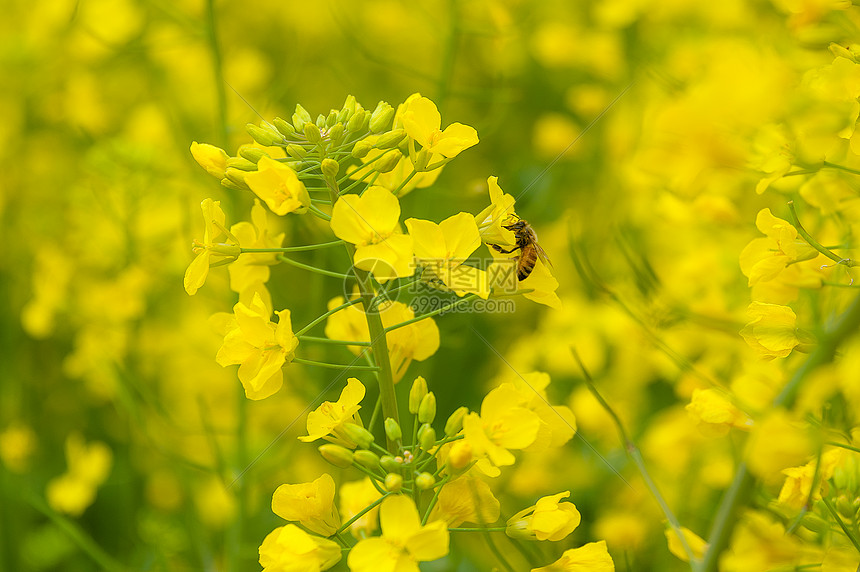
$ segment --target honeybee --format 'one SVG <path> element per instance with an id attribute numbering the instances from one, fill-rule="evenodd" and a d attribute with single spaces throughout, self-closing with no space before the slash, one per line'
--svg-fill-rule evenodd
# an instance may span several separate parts
<path id="1" fill-rule="evenodd" d="M 552 267 L 551 261 L 539 243 L 535 232 L 526 220 L 520 219 L 515 215 L 511 215 L 513 221 L 508 224 L 502 224 L 503 228 L 514 232 L 516 244 L 514 248 L 507 250 L 496 244 L 491 245 L 497 252 L 508 254 L 519 250 L 520 252 L 517 258 L 517 276 L 519 281 L 525 280 L 532 272 L 537 262 L 538 258 L 550 267 Z"/>

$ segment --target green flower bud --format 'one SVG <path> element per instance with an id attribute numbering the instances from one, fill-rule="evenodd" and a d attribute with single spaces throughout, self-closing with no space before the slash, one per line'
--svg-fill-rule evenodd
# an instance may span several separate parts
<path id="1" fill-rule="evenodd" d="M 263 146 L 284 145 L 283 136 L 272 128 L 264 127 L 259 127 L 253 124 L 249 123 L 246 126 L 246 130 L 251 137 L 258 143 Z"/>
<path id="2" fill-rule="evenodd" d="M 421 423 L 432 423 L 435 418 L 436 412 L 436 399 L 433 392 L 429 392 L 422 400 L 418 412 L 418 418 Z"/>
<path id="3" fill-rule="evenodd" d="M 372 133 L 379 133 L 388 128 L 394 116 L 395 112 L 391 105 L 381 100 L 371 115 L 369 126 Z"/>
<path id="4" fill-rule="evenodd" d="M 337 117 L 337 121 L 341 123 L 346 123 L 349 119 L 354 114 L 356 106 L 356 100 L 354 96 L 348 95 L 341 110 L 338 113 Z"/>
<path id="5" fill-rule="evenodd" d="M 304 158 L 307 154 L 307 150 L 300 145 L 296 144 L 289 144 L 286 148 L 287 155 L 291 157 L 299 160 Z"/>
<path id="6" fill-rule="evenodd" d="M 312 122 L 310 114 L 299 104 L 297 103 L 295 112 L 292 117 L 292 122 L 297 132 L 303 132 L 305 125 Z"/>
<path id="7" fill-rule="evenodd" d="M 321 114 L 320 113 L 317 117 L 317 118 L 315 123 L 318 128 L 322 131 L 327 127 L 326 122 L 328 117 Z"/>
<path id="8" fill-rule="evenodd" d="M 304 134 L 308 142 L 315 144 L 321 143 L 322 139 L 320 129 L 318 126 L 312 123 L 307 123 L 304 127 Z"/>
<path id="9" fill-rule="evenodd" d="M 822 533 L 828 531 L 830 528 L 830 524 L 820 516 L 814 513 L 810 512 L 804 515 L 801 521 L 801 525 L 805 528 L 813 532 Z"/>
<path id="10" fill-rule="evenodd" d="M 246 172 L 233 168 L 227 168 L 225 172 L 225 178 L 229 180 L 235 184 L 241 189 L 246 190 L 250 190 L 250 188 L 247 184 L 244 179 Z"/>
<path id="11" fill-rule="evenodd" d="M 233 190 L 241 191 L 250 190 L 245 188 L 238 185 L 229 179 L 225 177 L 225 178 L 221 179 L 220 184 L 224 187 Z"/>
<path id="12" fill-rule="evenodd" d="M 337 122 L 338 118 L 338 110 L 331 110 L 325 120 L 325 127 L 332 127 Z"/>
<path id="13" fill-rule="evenodd" d="M 448 419 L 445 426 L 445 435 L 449 437 L 456 435 L 462 429 L 464 416 L 465 417 L 468 412 L 468 407 L 462 406 L 453 412 Z"/>
<path id="14" fill-rule="evenodd" d="M 229 167 L 244 171 L 257 171 L 257 164 L 242 157 L 229 157 L 226 162 L 226 166 Z"/>
<path id="15" fill-rule="evenodd" d="M 329 139 L 332 143 L 336 145 L 340 143 L 343 138 L 345 133 L 345 129 L 342 123 L 336 123 L 329 129 L 327 134 Z"/>
<path id="16" fill-rule="evenodd" d="M 367 449 L 374 441 L 374 437 L 372 433 L 363 427 L 360 426 L 353 423 L 346 423 L 341 427 L 348 439 L 357 444 L 357 446 L 363 449 Z"/>
<path id="17" fill-rule="evenodd" d="M 356 158 L 362 158 L 366 156 L 373 147 L 372 144 L 364 140 L 358 140 L 355 144 L 352 150 L 351 155 Z"/>
<path id="18" fill-rule="evenodd" d="M 436 482 L 436 480 L 433 475 L 427 472 L 423 472 L 415 477 L 415 483 L 416 487 L 420 490 L 427 490 L 432 488 Z"/>
<path id="19" fill-rule="evenodd" d="M 338 162 L 330 158 L 327 158 L 322 161 L 321 166 L 321 170 L 324 176 L 328 178 L 332 179 L 336 177 L 339 170 L 339 166 Z"/>
<path id="20" fill-rule="evenodd" d="M 347 123 L 347 129 L 351 132 L 355 133 L 364 130 L 366 124 L 369 120 L 367 112 L 362 109 L 357 109 Z"/>
<path id="21" fill-rule="evenodd" d="M 362 466 L 370 470 L 376 470 L 380 465 L 380 457 L 375 453 L 369 450 L 360 449 L 354 452 L 354 460 Z"/>
<path id="22" fill-rule="evenodd" d="M 425 171 L 428 165 L 430 157 L 430 153 L 425 149 L 422 149 L 416 153 L 413 158 L 413 167 L 416 172 L 421 172 Z"/>
<path id="23" fill-rule="evenodd" d="M 403 129 L 395 129 L 379 136 L 376 142 L 375 146 L 380 149 L 387 149 L 397 147 L 403 140 L 406 136 L 406 131 Z"/>
<path id="24" fill-rule="evenodd" d="M 400 442 L 402 439 L 402 431 L 398 423 L 392 418 L 386 418 L 384 422 L 384 426 L 386 435 L 390 441 L 396 442 Z"/>
<path id="25" fill-rule="evenodd" d="M 396 460 L 393 456 L 389 455 L 383 455 L 380 459 L 380 464 L 384 470 L 388 472 L 393 472 L 401 470 L 401 463 Z"/>
<path id="26" fill-rule="evenodd" d="M 380 173 L 387 173 L 394 169 L 397 165 L 402 157 L 400 151 L 396 149 L 389 150 L 389 151 L 373 164 L 373 168 Z"/>
<path id="27" fill-rule="evenodd" d="M 422 376 L 418 376 L 414 381 L 410 390 L 408 409 L 410 413 L 415 414 L 417 413 L 421 402 L 427 394 L 428 390 L 426 381 Z"/>
<path id="28" fill-rule="evenodd" d="M 273 119 L 272 123 L 277 130 L 287 139 L 294 139 L 297 134 L 295 129 L 292 124 L 283 119 L 279 117 Z"/>
<path id="29" fill-rule="evenodd" d="M 418 438 L 419 444 L 424 451 L 430 451 L 436 444 L 436 433 L 434 428 L 428 423 L 423 423 L 419 429 L 418 434 Z"/>
<path id="30" fill-rule="evenodd" d="M 385 477 L 384 486 L 387 491 L 394 492 L 399 492 L 402 488 L 403 482 L 403 478 L 401 475 L 394 473 L 388 473 Z"/>
<path id="31" fill-rule="evenodd" d="M 331 444 L 326 444 L 319 447 L 318 450 L 325 460 L 335 466 L 342 468 L 346 468 L 351 466 L 354 458 L 353 452 L 339 445 Z"/>
<path id="32" fill-rule="evenodd" d="M 269 157 L 269 154 L 261 149 L 254 147 L 246 147 L 240 150 L 239 155 L 244 158 L 256 165 L 262 157 Z"/>
<path id="33" fill-rule="evenodd" d="M 849 499 L 847 495 L 843 494 L 836 499 L 835 507 L 838 513 L 844 518 L 849 520 L 853 520 L 858 508 L 854 499 Z"/>

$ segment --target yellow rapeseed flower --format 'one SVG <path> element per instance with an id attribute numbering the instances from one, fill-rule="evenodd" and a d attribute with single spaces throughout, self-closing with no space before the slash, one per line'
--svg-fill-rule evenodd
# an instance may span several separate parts
<path id="1" fill-rule="evenodd" d="M 332 230 L 337 237 L 355 245 L 354 263 L 359 268 L 373 273 L 375 277 L 381 284 L 393 278 L 410 276 L 413 272 L 412 259 L 413 238 L 400 232 L 399 219 L 401 211 L 398 199 L 388 190 L 380 186 L 372 186 L 361 195 L 348 195 L 340 198 L 334 205 L 330 223 Z"/>
<path id="2" fill-rule="evenodd" d="M 299 180 L 295 171 L 287 165 L 268 157 L 262 157 L 258 163 L 258 171 L 244 174 L 244 180 L 254 193 L 267 204 L 270 210 L 276 214 L 283 215 L 290 213 L 305 213 L 310 206 L 310 199 L 306 186 Z"/>
<path id="3" fill-rule="evenodd" d="M 549 565 L 531 570 L 531 572 L 615 572 L 614 564 L 608 552 L 605 540 L 600 542 L 589 543 L 579 548 L 566 550 L 560 559 Z"/>
<path id="4" fill-rule="evenodd" d="M 264 572 L 318 572 L 327 570 L 341 560 L 341 548 L 336 542 L 309 534 L 294 524 L 289 524 L 278 528 L 268 534 L 259 548 L 259 560 Z"/>
<path id="5" fill-rule="evenodd" d="M 557 494 L 540 498 L 536 504 L 517 513 L 507 521 L 506 534 L 513 538 L 528 540 L 543 540 L 558 541 L 563 539 L 577 528 L 581 521 L 581 515 L 572 502 L 559 502 L 570 495 L 569 490 Z"/>
<path id="6" fill-rule="evenodd" d="M 361 407 L 360 403 L 365 395 L 366 387 L 356 378 L 349 378 L 338 400 L 334 402 L 325 401 L 315 410 L 308 414 L 307 423 L 308 435 L 298 437 L 302 442 L 310 442 L 323 438 L 331 442 L 352 448 L 357 446 L 342 430 L 343 424 L 350 423 L 362 425 L 358 412 Z"/>
<path id="7" fill-rule="evenodd" d="M 234 318 L 228 325 L 223 343 L 216 356 L 217 363 L 222 366 L 240 364 L 238 376 L 249 399 L 259 400 L 268 397 L 279 390 L 283 383 L 282 366 L 292 361 L 299 341 L 292 331 L 289 310 L 275 312 L 278 317 L 277 325 L 269 320 L 270 313 L 259 294 L 255 294 L 249 307 L 241 302 L 234 305 Z"/>
<path id="8" fill-rule="evenodd" d="M 455 157 L 464 150 L 475 145 L 479 142 L 477 131 L 472 127 L 459 123 L 453 123 L 443 130 L 441 128 L 441 116 L 435 104 L 429 99 L 418 94 L 414 94 L 406 100 L 399 115 L 407 135 L 418 143 L 431 154 L 438 154 L 446 158 L 451 158 Z"/>
<path id="9" fill-rule="evenodd" d="M 327 537 L 332 535 L 342 524 L 334 502 L 335 492 L 335 484 L 333 479 L 328 473 L 324 473 L 311 483 L 289 484 L 282 484 L 275 491 L 272 498 L 272 511 L 285 520 L 298 522 L 313 532 Z"/>
<path id="10" fill-rule="evenodd" d="M 473 216 L 469 213 L 461 212 L 437 224 L 431 221 L 413 218 L 407 219 L 405 223 L 414 240 L 414 251 L 418 263 L 425 267 L 428 274 L 439 279 L 459 296 L 473 292 L 485 300 L 489 297 L 489 288 L 486 271 L 463 264 L 481 244 L 478 227 Z"/>
<path id="11" fill-rule="evenodd" d="M 380 512 L 381 536 L 363 539 L 353 547 L 348 556 L 348 564 L 351 572 L 417 572 L 419 562 L 436 560 L 446 555 L 449 549 L 449 534 L 445 521 L 437 520 L 422 527 L 418 512 L 412 500 L 406 496 L 396 495 L 387 498 L 381 503 Z"/>

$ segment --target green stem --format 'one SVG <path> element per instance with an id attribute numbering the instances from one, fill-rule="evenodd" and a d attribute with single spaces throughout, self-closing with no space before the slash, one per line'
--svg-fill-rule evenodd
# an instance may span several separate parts
<path id="1" fill-rule="evenodd" d="M 850 267 L 857 266 L 856 262 L 848 258 L 841 257 L 831 251 L 814 239 L 803 227 L 800 223 L 794 205 L 794 201 L 789 201 L 788 204 L 792 219 L 793 224 L 798 233 L 808 244 L 824 255 L 837 263 Z"/>
<path id="2" fill-rule="evenodd" d="M 857 331 L 860 326 L 860 296 L 858 296 L 839 318 L 833 328 L 820 337 L 818 345 L 799 369 L 795 373 L 772 403 L 773 408 L 791 406 L 803 381 L 818 367 L 831 361 L 842 342 Z M 728 545 L 729 539 L 737 521 L 736 514 L 739 508 L 746 503 L 754 488 L 755 481 L 746 464 L 742 462 L 738 467 L 732 484 L 721 500 L 717 515 L 708 538 L 708 548 L 703 559 L 702 572 L 716 572 L 720 554 Z"/>
<path id="3" fill-rule="evenodd" d="M 382 503 L 391 493 L 389 493 L 384 495 L 363 509 L 359 512 L 353 517 L 341 526 L 334 534 L 339 534 L 347 530 L 352 524 L 374 508 Z"/>
<path id="4" fill-rule="evenodd" d="M 833 446 L 860 453 L 860 448 L 848 445 L 843 443 L 829 441 L 824 444 L 828 445 Z"/>
<path id="5" fill-rule="evenodd" d="M 213 70 L 215 78 L 215 86 L 217 97 L 217 102 L 220 146 L 227 147 L 228 140 L 227 123 L 227 106 L 225 82 L 223 75 L 222 59 L 220 45 L 217 35 L 215 12 L 215 4 L 214 0 L 207 0 L 206 5 L 206 28 L 207 38 L 212 55 L 213 62 Z"/>
<path id="6" fill-rule="evenodd" d="M 821 499 L 833 518 L 835 519 L 844 533 L 849 539 L 857 551 L 860 552 L 860 542 L 856 536 L 845 524 L 840 517 L 838 513 L 826 497 Z"/>
<path id="7" fill-rule="evenodd" d="M 451 475 L 448 475 L 440 482 L 438 487 L 435 489 L 434 494 L 429 503 L 422 518 L 421 524 L 422 526 L 426 525 L 432 510 L 438 501 L 439 495 L 444 485 L 451 479 Z"/>
<path id="8" fill-rule="evenodd" d="M 345 364 L 333 364 L 300 358 L 293 358 L 292 362 L 307 365 L 331 369 L 345 369 L 359 371 L 377 371 L 379 367 L 371 366 L 361 366 Z"/>
<path id="9" fill-rule="evenodd" d="M 418 173 L 413 170 L 398 186 L 392 193 L 394 196 L 398 196 L 400 192 L 414 177 Z"/>
<path id="10" fill-rule="evenodd" d="M 331 216 L 321 210 L 312 203 L 309 207 L 309 211 L 313 213 L 317 217 L 327 221 L 331 221 Z"/>
<path id="11" fill-rule="evenodd" d="M 344 242 L 341 240 L 337 240 L 324 243 L 291 247 L 275 248 L 241 248 L 241 253 L 256 253 L 279 252 L 293 252 L 314 250 L 327 247 L 339 245 Z"/>
<path id="12" fill-rule="evenodd" d="M 280 254 L 277 259 L 293 266 L 319 274 L 326 276 L 343 279 L 344 280 L 352 278 L 352 276 L 345 274 L 330 271 L 322 269 L 301 263 L 285 257 Z"/>
<path id="13" fill-rule="evenodd" d="M 301 342 L 307 342 L 339 345 L 356 346 L 371 346 L 370 342 L 358 341 L 339 340 L 310 336 L 297 336 Z"/>
<path id="14" fill-rule="evenodd" d="M 698 567 L 698 562 L 681 529 L 681 525 L 662 495 L 647 469 L 639 449 L 628 435 L 619 417 L 614 410 L 601 395 L 575 349 L 571 350 L 583 373 L 588 389 L 613 420 L 624 444 L 627 453 L 634 462 L 647 486 L 658 503 L 663 513 L 679 540 L 690 563 L 695 571 Z"/>
<path id="15" fill-rule="evenodd" d="M 88 556 L 103 570 L 110 572 L 126 572 L 126 568 L 101 548 L 96 541 L 83 530 L 78 524 L 54 511 L 38 496 L 34 494 L 26 496 L 27 502 L 34 508 L 49 518 L 61 530 Z"/>

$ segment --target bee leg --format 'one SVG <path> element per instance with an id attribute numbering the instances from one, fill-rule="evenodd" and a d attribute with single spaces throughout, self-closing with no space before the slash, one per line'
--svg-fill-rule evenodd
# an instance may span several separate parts
<path id="1" fill-rule="evenodd" d="M 498 252 L 507 254 L 512 253 L 520 248 L 521 247 L 517 246 L 509 250 L 504 249 L 498 245 L 494 244 L 490 244 L 489 246 L 490 246 Z"/>

